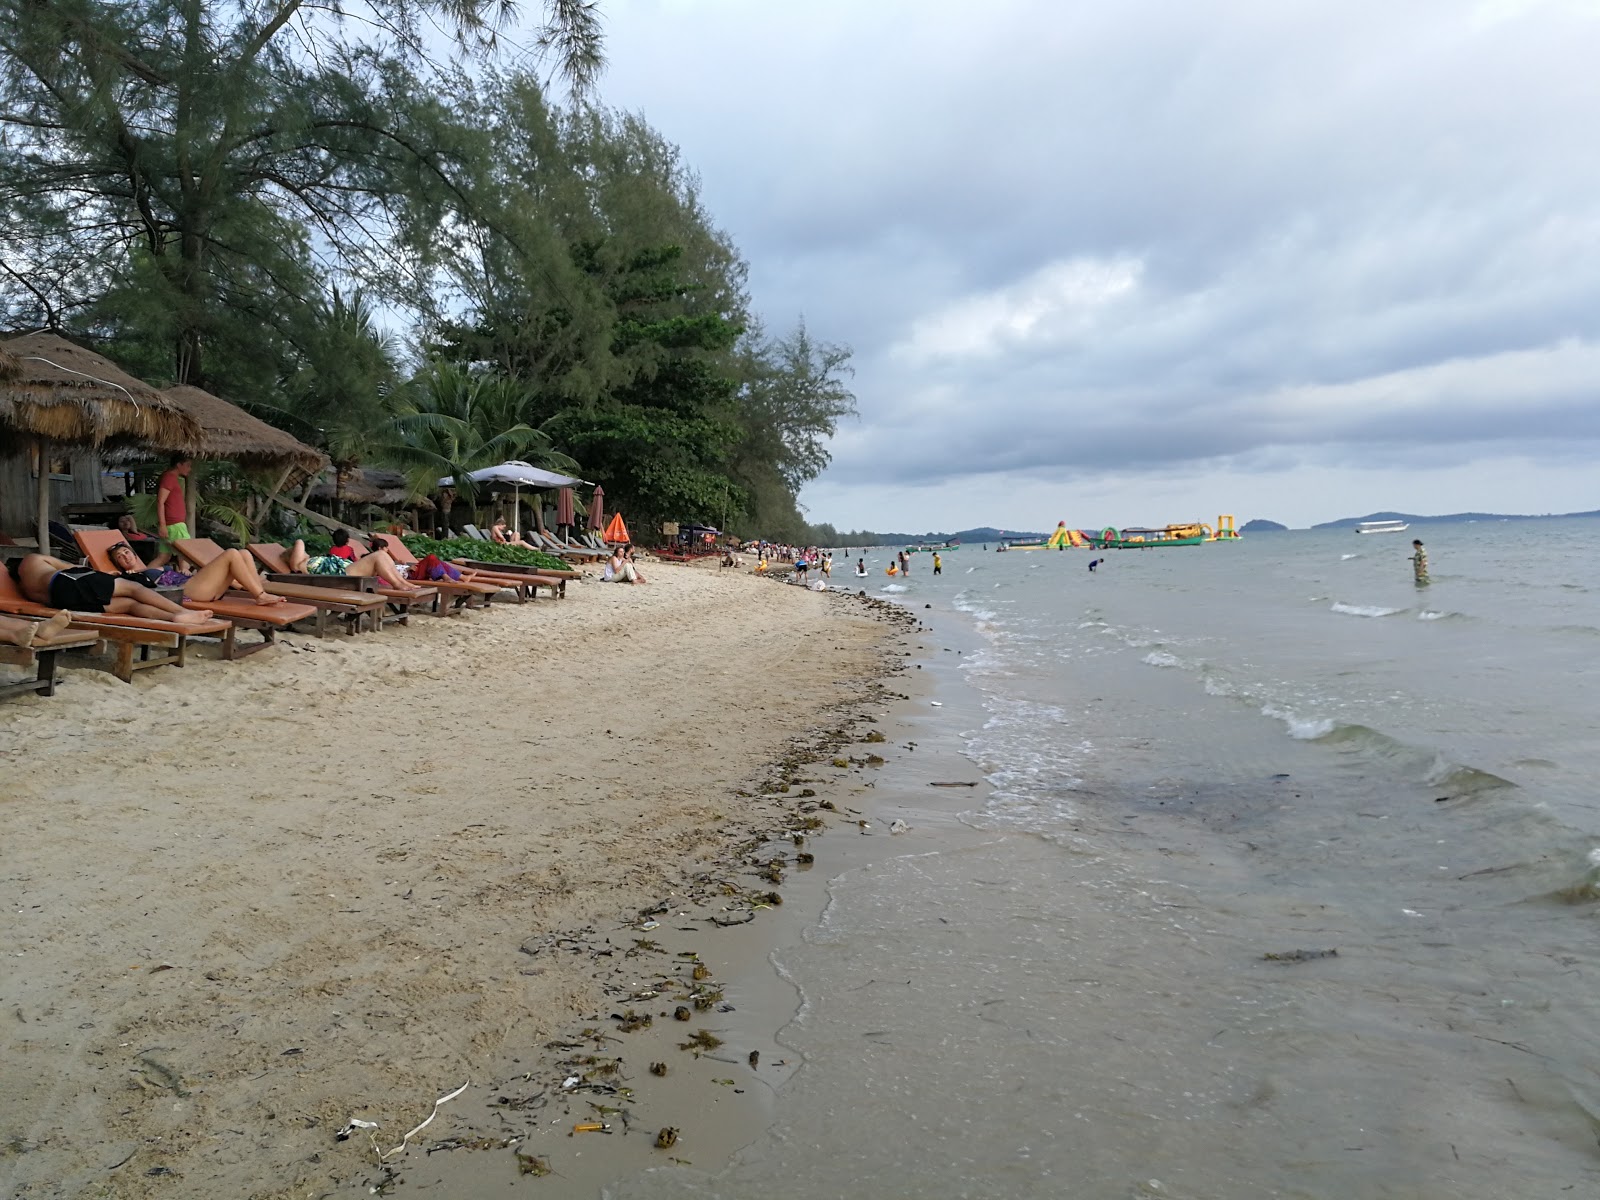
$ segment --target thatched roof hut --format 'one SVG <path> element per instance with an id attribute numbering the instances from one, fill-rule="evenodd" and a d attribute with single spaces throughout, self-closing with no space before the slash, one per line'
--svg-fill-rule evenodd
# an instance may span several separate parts
<path id="1" fill-rule="evenodd" d="M 118 368 L 107 359 L 52 334 L 35 333 L 0 343 L 0 413 L 0 431 L 71 445 L 101 446 L 108 443 L 137 442 L 185 453 L 197 443 L 202 433 L 199 423 L 172 400 Z"/>
<path id="2" fill-rule="evenodd" d="M 197 387 L 182 385 L 163 390 L 162 395 L 175 403 L 203 428 L 193 452 L 199 458 L 227 459 L 246 467 L 282 468 L 289 473 L 290 479 L 280 486 L 289 486 L 293 478 L 304 478 L 318 473 L 329 465 L 329 460 L 322 452 L 297 440 L 289 434 L 259 419 L 237 406 Z"/>
<path id="3" fill-rule="evenodd" d="M 329 501 L 337 499 L 347 502 L 361 504 L 373 504 L 388 508 L 403 506 L 428 509 L 434 506 L 428 497 L 410 498 L 406 477 L 399 471 L 377 468 L 361 468 L 345 472 L 338 481 L 326 479 L 318 483 L 309 494 L 310 499 Z"/>

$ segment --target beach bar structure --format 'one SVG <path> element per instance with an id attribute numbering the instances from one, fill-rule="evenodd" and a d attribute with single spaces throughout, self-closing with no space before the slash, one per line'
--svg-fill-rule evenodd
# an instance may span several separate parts
<path id="1" fill-rule="evenodd" d="M 104 463 L 179 456 L 230 461 L 246 469 L 268 471 L 267 491 L 272 495 L 327 468 L 327 456 L 229 402 L 191 385 L 158 391 L 129 375 L 105 358 L 52 334 L 36 334 L 0 343 L 0 532 L 21 532 L 31 524 L 42 550 L 49 548 L 48 520 L 69 505 L 102 501 Z M 198 499 L 192 481 L 187 499 L 191 524 Z"/>
<path id="2" fill-rule="evenodd" d="M 0 531 L 24 533 L 31 525 L 41 550 L 48 551 L 50 513 L 75 500 L 96 501 L 101 498 L 100 451 L 132 444 L 161 447 L 180 454 L 194 451 L 204 434 L 199 422 L 176 403 L 102 357 L 53 334 L 38 333 L 0 342 Z"/>

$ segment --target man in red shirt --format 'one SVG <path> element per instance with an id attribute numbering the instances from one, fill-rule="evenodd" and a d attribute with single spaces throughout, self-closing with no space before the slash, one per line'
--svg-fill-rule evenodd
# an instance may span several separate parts
<path id="1" fill-rule="evenodd" d="M 173 541 L 192 537 L 187 525 L 187 503 L 184 481 L 190 474 L 192 464 L 187 458 L 174 461 L 167 471 L 162 474 L 158 482 L 157 507 L 158 533 L 168 551 L 172 550 Z"/>

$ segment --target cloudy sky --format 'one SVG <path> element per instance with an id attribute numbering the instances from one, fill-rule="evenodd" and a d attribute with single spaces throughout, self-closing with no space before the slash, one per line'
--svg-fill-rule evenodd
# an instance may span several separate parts
<path id="1" fill-rule="evenodd" d="M 834 439 L 834 466 L 802 495 L 812 520 L 885 530 L 1160 523 L 1233 513 L 1299 525 L 1378 509 L 1556 511 L 1600 508 L 1600 3 L 1588 0 L 603 0 L 612 60 L 601 90 L 607 104 L 642 111 L 701 171 L 707 204 L 750 262 L 753 302 L 774 330 L 803 315 L 815 335 L 854 347 L 859 415 Z"/>

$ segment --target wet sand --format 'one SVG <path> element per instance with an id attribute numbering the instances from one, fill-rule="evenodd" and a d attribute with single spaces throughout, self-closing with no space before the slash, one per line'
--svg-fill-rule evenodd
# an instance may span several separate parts
<path id="1" fill-rule="evenodd" d="M 469 1085 L 391 1164 L 405 1174 L 451 1150 L 491 1149 L 513 1166 L 533 1114 L 499 1085 L 610 1045 L 620 988 L 698 982 L 674 940 L 714 930 L 737 955 L 761 956 L 764 881 L 742 869 L 753 846 L 807 816 L 803 784 L 780 790 L 800 759 L 857 739 L 864 710 L 882 711 L 889 627 L 859 602 L 727 573 L 656 565 L 648 587 L 574 586 L 572 599 L 493 609 L 356 639 L 301 639 L 234 664 L 205 661 L 144 673 L 129 687 L 96 670 L 71 669 L 57 697 L 16 700 L 0 709 L 1 820 L 7 851 L 0 882 L 13 915 L 4 940 L 7 1039 L 0 1081 L 1 1176 L 15 1196 L 298 1196 L 364 1192 L 395 1174 L 378 1160 L 444 1096 Z M 739 1099 L 729 1142 L 760 1129 L 761 1108 L 722 1062 L 673 1048 L 672 1086 Z M 520 1113 L 488 1133 L 469 1133 L 475 1112 Z M 591 1019 L 605 1025 L 594 1050 L 570 1044 Z M 673 1001 L 653 1037 L 674 1038 Z M 377 1125 L 339 1141 L 351 1117 Z"/>

